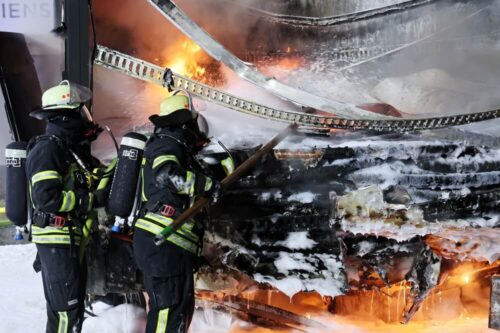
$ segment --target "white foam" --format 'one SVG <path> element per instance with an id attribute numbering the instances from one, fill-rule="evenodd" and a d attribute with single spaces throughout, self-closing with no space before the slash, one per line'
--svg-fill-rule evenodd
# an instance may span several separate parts
<path id="1" fill-rule="evenodd" d="M 289 232 L 286 239 L 282 241 L 277 242 L 274 244 L 284 246 L 290 249 L 311 249 L 318 243 L 308 237 L 308 231 L 302 231 L 300 232 Z"/>

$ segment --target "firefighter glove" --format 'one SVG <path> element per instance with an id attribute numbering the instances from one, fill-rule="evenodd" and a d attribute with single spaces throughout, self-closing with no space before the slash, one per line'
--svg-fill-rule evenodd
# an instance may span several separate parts
<path id="1" fill-rule="evenodd" d="M 212 185 L 210 189 L 206 192 L 205 196 L 209 197 L 211 198 L 213 203 L 215 203 L 219 201 L 223 194 L 223 190 L 221 185 L 220 182 L 216 181 L 217 180 L 212 180 Z"/>
<path id="2" fill-rule="evenodd" d="M 94 195 L 93 193 L 83 189 L 77 189 L 75 195 L 76 193 L 76 201 L 77 199 L 75 210 L 76 213 L 81 216 L 83 215 L 87 215 L 94 207 Z"/>

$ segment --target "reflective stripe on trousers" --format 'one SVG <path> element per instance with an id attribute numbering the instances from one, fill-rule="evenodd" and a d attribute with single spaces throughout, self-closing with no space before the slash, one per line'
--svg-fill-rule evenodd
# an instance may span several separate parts
<path id="1" fill-rule="evenodd" d="M 160 310 L 158 316 L 158 320 L 157 324 L 156 331 L 155 333 L 165 333 L 167 328 L 168 320 L 169 308 L 165 308 L 167 309 Z"/>
<path id="2" fill-rule="evenodd" d="M 59 317 L 59 321 L 58 332 L 56 333 L 68 333 L 68 319 L 67 312 L 58 312 Z"/>

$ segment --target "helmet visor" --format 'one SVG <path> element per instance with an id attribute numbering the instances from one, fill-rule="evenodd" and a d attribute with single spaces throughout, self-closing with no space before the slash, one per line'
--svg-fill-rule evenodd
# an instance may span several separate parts
<path id="1" fill-rule="evenodd" d="M 92 114 L 91 114 L 89 109 L 84 105 L 83 105 L 80 110 L 80 113 L 83 120 L 84 121 L 88 123 L 93 123 L 93 119 Z"/>
<path id="2" fill-rule="evenodd" d="M 201 114 L 197 113 L 196 114 L 197 119 L 196 119 L 200 134 L 206 138 L 208 138 L 209 134 L 209 126 L 207 120 Z"/>
<path id="3" fill-rule="evenodd" d="M 70 98 L 68 104 L 72 105 L 77 104 L 85 103 L 89 101 L 92 97 L 92 93 L 90 89 L 86 87 L 79 84 L 73 83 L 66 80 L 60 83 L 60 85 L 68 85 L 70 89 Z"/>

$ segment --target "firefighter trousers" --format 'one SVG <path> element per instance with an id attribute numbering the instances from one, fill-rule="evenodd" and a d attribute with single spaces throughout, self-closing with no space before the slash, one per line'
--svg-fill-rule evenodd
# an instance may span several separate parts
<path id="1" fill-rule="evenodd" d="M 187 333 L 194 311 L 195 300 L 194 295 L 194 274 L 193 269 L 196 258 L 178 247 L 167 242 L 157 247 L 153 241 L 154 235 L 137 229 L 134 236 L 134 250 L 137 263 L 143 274 L 145 287 L 149 297 L 149 309 L 146 328 L 146 333 Z"/>
<path id="2" fill-rule="evenodd" d="M 46 301 L 47 315 L 46 333 L 67 333 L 80 332 L 82 327 L 84 311 L 84 305 L 86 274 L 85 265 L 79 263 L 78 257 L 74 250 L 69 247 L 37 244 L 38 254 L 40 261 L 44 292 Z"/>

